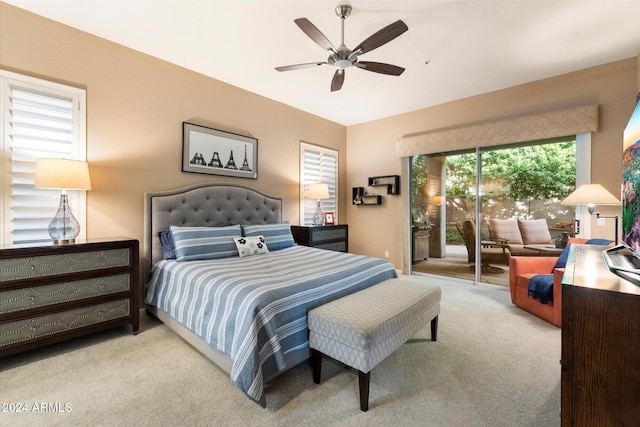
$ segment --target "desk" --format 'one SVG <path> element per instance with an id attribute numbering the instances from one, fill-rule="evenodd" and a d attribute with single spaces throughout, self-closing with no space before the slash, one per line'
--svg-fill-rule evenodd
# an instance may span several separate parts
<path id="1" fill-rule="evenodd" d="M 559 256 L 564 250 L 564 248 L 558 248 L 552 245 L 540 244 L 536 245 L 524 245 L 524 248 L 538 251 L 538 256 Z"/>
<path id="2" fill-rule="evenodd" d="M 640 419 L 640 370 L 637 365 L 640 352 L 640 288 L 608 271 L 601 255 L 606 246 L 576 244 L 571 246 L 562 282 L 561 409 L 561 423 L 563 427 L 574 426 L 637 426 Z"/>

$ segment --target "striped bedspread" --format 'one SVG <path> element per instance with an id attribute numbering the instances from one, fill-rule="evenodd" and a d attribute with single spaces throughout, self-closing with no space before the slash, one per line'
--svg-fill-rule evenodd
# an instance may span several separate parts
<path id="1" fill-rule="evenodd" d="M 212 346 L 232 359 L 231 379 L 250 398 L 264 407 L 266 404 L 262 379 L 287 368 L 283 359 L 286 352 L 308 348 L 307 313 L 309 309 L 391 278 L 398 276 L 391 262 L 376 258 L 299 246 L 294 246 L 265 254 L 241 258 L 235 257 L 203 261 L 177 262 L 173 260 L 162 260 L 154 267 L 147 291 L 145 302 L 163 310 Z"/>

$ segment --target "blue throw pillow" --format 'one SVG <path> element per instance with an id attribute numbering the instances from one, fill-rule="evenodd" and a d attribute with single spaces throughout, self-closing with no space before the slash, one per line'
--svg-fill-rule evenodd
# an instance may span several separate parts
<path id="1" fill-rule="evenodd" d="M 606 246 L 612 243 L 612 241 L 607 239 L 601 239 L 596 238 L 592 239 L 589 239 L 589 240 L 584 243 L 586 244 L 601 245 L 605 245 Z"/>
<path id="2" fill-rule="evenodd" d="M 568 244 L 561 254 L 558 259 L 552 270 L 552 274 L 556 268 L 565 268 L 569 252 L 569 248 L 572 244 Z M 613 241 L 606 239 L 599 239 L 591 239 L 587 240 L 584 244 L 608 245 Z"/>
<path id="3" fill-rule="evenodd" d="M 572 244 L 568 244 L 560 255 L 556 263 L 552 269 L 551 273 L 553 273 L 554 272 L 556 268 L 565 268 L 569 252 L 569 249 L 571 245 Z"/>
<path id="4" fill-rule="evenodd" d="M 295 245 L 289 221 L 272 224 L 243 225 L 243 234 L 245 237 L 256 236 L 264 236 L 267 245 L 270 251 L 282 249 L 293 246 Z"/>
<path id="5" fill-rule="evenodd" d="M 186 227 L 170 226 L 171 233 L 175 244 L 177 261 L 203 260 L 221 258 L 240 255 L 233 239 L 235 237 L 241 237 L 242 233 L 240 225 L 232 225 L 234 226 L 212 227 Z"/>
<path id="6" fill-rule="evenodd" d="M 158 236 L 162 247 L 163 253 L 163 259 L 176 259 L 175 249 L 175 245 L 170 230 L 166 230 L 158 232 Z"/>

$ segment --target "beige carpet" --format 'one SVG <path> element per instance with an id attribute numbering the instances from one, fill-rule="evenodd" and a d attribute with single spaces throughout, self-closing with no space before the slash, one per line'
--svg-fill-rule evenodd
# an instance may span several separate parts
<path id="1" fill-rule="evenodd" d="M 413 276 L 441 286 L 443 295 L 437 343 L 429 341 L 428 327 L 372 370 L 370 408 L 366 413 L 359 411 L 357 374 L 332 361 L 324 361 L 321 384 L 314 385 L 308 364 L 300 365 L 271 382 L 267 390 L 267 408 L 263 409 L 246 399 L 225 374 L 156 320 L 143 316 L 143 332 L 133 337 L 127 327 L 5 358 L 0 369 L 1 426 L 290 426 L 545 426 L 559 426 L 560 384 L 560 329 L 512 306 L 506 287 Z M 27 409 L 22 412 L 6 412 L 10 403 Z M 36 412 L 43 402 L 50 411 Z"/>

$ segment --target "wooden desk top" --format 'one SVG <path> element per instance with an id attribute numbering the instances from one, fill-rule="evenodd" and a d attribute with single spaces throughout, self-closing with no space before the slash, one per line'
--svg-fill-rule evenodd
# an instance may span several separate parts
<path id="1" fill-rule="evenodd" d="M 618 292 L 640 296 L 640 287 L 629 281 L 623 279 L 610 271 L 607 267 L 602 254 L 607 246 L 579 244 L 571 246 L 562 282 L 563 285 L 573 286 Z"/>

